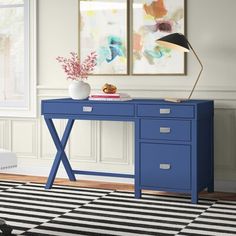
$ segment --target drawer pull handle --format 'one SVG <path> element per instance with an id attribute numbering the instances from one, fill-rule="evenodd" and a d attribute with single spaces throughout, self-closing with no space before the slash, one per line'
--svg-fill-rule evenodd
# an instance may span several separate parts
<path id="1" fill-rule="evenodd" d="M 171 165 L 169 164 L 160 164 L 160 169 L 167 170 L 171 169 Z"/>
<path id="2" fill-rule="evenodd" d="M 166 134 L 171 132 L 171 128 L 169 127 L 160 127 L 160 133 L 162 133 Z"/>
<path id="3" fill-rule="evenodd" d="M 169 108 L 161 108 L 160 110 L 160 114 L 170 114 L 171 113 L 171 109 Z"/>
<path id="4" fill-rule="evenodd" d="M 94 107 L 87 106 L 83 106 L 83 112 L 92 112 L 93 108 Z"/>

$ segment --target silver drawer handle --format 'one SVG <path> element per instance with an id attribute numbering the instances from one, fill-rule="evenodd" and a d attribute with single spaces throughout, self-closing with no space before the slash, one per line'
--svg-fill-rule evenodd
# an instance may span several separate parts
<path id="1" fill-rule="evenodd" d="M 160 127 L 160 133 L 165 133 L 166 134 L 171 132 L 171 128 L 169 127 Z"/>
<path id="2" fill-rule="evenodd" d="M 83 106 L 83 112 L 92 112 L 93 108 L 94 107 L 87 106 Z"/>
<path id="3" fill-rule="evenodd" d="M 171 169 L 171 165 L 169 164 L 160 164 L 160 169 L 167 170 Z"/>
<path id="4" fill-rule="evenodd" d="M 160 114 L 170 114 L 171 113 L 171 109 L 169 108 L 161 108 L 160 110 Z"/>

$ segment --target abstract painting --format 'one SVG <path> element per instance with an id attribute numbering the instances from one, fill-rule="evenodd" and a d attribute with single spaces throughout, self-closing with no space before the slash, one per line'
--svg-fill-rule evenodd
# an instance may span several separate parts
<path id="1" fill-rule="evenodd" d="M 142 75 L 143 74 L 155 75 L 176 74 L 185 74 L 185 54 L 180 52 L 163 47 L 157 44 L 156 40 L 166 35 L 177 32 L 184 34 L 185 32 L 185 0 L 133 0 L 132 5 L 132 37 L 132 44 L 133 54 L 131 58 L 132 60 L 132 74 Z"/>
<path id="2" fill-rule="evenodd" d="M 80 57 L 83 58 L 94 50 L 98 56 L 96 68 L 93 74 L 102 75 L 124 75 L 128 74 L 128 42 L 127 44 L 128 36 L 128 32 L 127 28 L 128 20 L 128 0 L 79 0 L 79 9 L 80 17 L 79 21 L 80 25 L 79 42 L 79 49 Z"/>

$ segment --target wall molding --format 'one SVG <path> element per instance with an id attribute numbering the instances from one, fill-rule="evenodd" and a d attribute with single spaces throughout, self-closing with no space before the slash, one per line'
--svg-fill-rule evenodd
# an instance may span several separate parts
<path id="1" fill-rule="evenodd" d="M 2 120 L 1 118 L 0 123 L 0 148 L 7 149 L 9 148 L 9 122 L 6 120 Z"/>

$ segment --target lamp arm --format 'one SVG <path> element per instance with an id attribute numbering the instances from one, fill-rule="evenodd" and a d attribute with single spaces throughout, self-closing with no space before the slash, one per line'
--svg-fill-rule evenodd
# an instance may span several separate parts
<path id="1" fill-rule="evenodd" d="M 188 95 L 188 99 L 190 99 L 198 82 L 200 78 L 201 74 L 203 70 L 203 65 L 200 59 L 190 43 L 189 43 L 188 39 L 187 41 L 190 47 L 198 61 L 201 67 L 201 69 L 195 82 L 189 96 Z"/>

